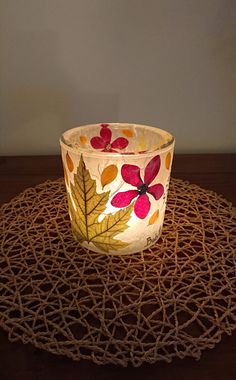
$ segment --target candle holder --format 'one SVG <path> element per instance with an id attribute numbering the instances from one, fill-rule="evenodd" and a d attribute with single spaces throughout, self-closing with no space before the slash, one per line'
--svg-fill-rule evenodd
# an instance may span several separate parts
<path id="1" fill-rule="evenodd" d="M 147 248 L 155 243 L 160 237 L 164 219 L 174 146 L 174 139 L 171 134 L 158 128 L 142 125 L 118 123 L 111 123 L 107 124 L 94 124 L 77 127 L 64 132 L 60 140 L 61 150 L 72 231 L 75 238 L 83 247 L 96 252 L 114 255 L 132 254 Z"/>

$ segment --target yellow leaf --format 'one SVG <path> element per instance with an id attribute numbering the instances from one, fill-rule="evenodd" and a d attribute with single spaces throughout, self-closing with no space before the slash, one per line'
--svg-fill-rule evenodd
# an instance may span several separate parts
<path id="1" fill-rule="evenodd" d="M 165 161 L 166 169 L 169 170 L 171 162 L 171 153 L 169 152 L 166 156 Z"/>
<path id="2" fill-rule="evenodd" d="M 72 172 L 74 168 L 74 165 L 72 160 L 69 154 L 68 155 L 68 151 L 66 155 L 66 160 L 67 166 L 70 172 Z"/>
<path id="3" fill-rule="evenodd" d="M 123 129 L 122 132 L 125 136 L 129 138 L 134 136 L 134 134 L 132 130 L 128 129 Z"/>
<path id="4" fill-rule="evenodd" d="M 140 135 L 137 142 L 137 148 L 136 146 L 137 151 L 143 151 L 147 150 L 147 146 L 145 137 L 143 133 L 141 134 Z"/>
<path id="5" fill-rule="evenodd" d="M 102 187 L 103 187 L 110 183 L 116 178 L 118 171 L 118 169 L 116 165 L 112 164 L 113 165 L 110 165 L 105 168 L 104 169 L 101 175 L 101 181 Z"/>
<path id="6" fill-rule="evenodd" d="M 114 236 L 126 230 L 128 227 L 127 223 L 133 210 L 133 203 L 131 205 L 127 207 L 120 210 L 113 214 L 107 214 L 104 218 L 100 223 L 96 223 L 91 230 L 90 241 L 96 246 L 103 251 L 108 252 L 111 250 L 116 250 L 124 248 L 130 244 L 126 243 L 120 240 L 114 239 Z"/>
<path id="7" fill-rule="evenodd" d="M 156 210 L 150 218 L 149 221 L 149 225 L 150 225 L 154 224 L 157 220 L 159 216 L 159 210 Z"/>
<path id="8" fill-rule="evenodd" d="M 118 250 L 129 245 L 130 244 L 114 238 L 118 234 L 126 230 L 128 227 L 127 223 L 133 210 L 133 204 L 116 212 L 113 214 L 106 214 L 100 223 L 98 220 L 100 215 L 103 214 L 106 208 L 109 198 L 110 191 L 107 192 L 97 193 L 96 185 L 96 181 L 91 178 L 89 171 L 86 167 L 81 155 L 79 166 L 77 170 L 77 174 L 74 175 L 74 184 L 71 182 L 71 196 L 69 196 L 69 208 L 73 233 L 80 242 L 86 241 L 89 243 L 93 243 L 97 248 L 105 252 L 109 252 L 111 250 Z"/>
<path id="9" fill-rule="evenodd" d="M 69 184 L 67 172 L 65 167 L 63 163 L 63 167 L 65 182 L 68 187 L 69 185 Z"/>
<path id="10" fill-rule="evenodd" d="M 87 137 L 85 136 L 80 136 L 79 139 L 80 139 L 80 143 L 83 145 L 85 145 L 87 141 Z"/>

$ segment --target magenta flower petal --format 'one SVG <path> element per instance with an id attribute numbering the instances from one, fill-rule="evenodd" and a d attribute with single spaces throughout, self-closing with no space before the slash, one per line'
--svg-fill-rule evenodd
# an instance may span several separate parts
<path id="1" fill-rule="evenodd" d="M 112 148 L 119 149 L 123 149 L 127 147 L 128 143 L 129 143 L 127 139 L 122 137 L 120 137 L 116 139 L 112 142 L 112 145 L 111 143 Z"/>
<path id="2" fill-rule="evenodd" d="M 144 219 L 148 214 L 151 205 L 148 197 L 147 194 L 142 194 L 144 195 L 140 195 L 135 202 L 134 209 L 134 211 L 137 217 L 141 219 Z"/>
<path id="3" fill-rule="evenodd" d="M 162 196 L 164 192 L 164 188 L 162 184 L 158 184 L 148 187 L 147 192 L 151 194 L 155 199 L 155 200 L 159 200 Z"/>
<path id="4" fill-rule="evenodd" d="M 140 177 L 140 168 L 137 166 L 136 165 L 124 164 L 121 169 L 121 173 L 122 177 L 126 183 L 130 184 L 133 186 L 137 187 L 142 184 L 142 181 Z"/>
<path id="5" fill-rule="evenodd" d="M 117 193 L 112 199 L 111 202 L 112 206 L 120 208 L 128 206 L 135 197 L 137 197 L 138 193 L 138 191 L 136 190 L 127 190 L 129 191 L 121 192 Z"/>
<path id="6" fill-rule="evenodd" d="M 91 138 L 90 142 L 93 148 L 96 149 L 100 149 L 105 148 L 105 144 L 106 145 L 104 140 L 100 137 L 98 136 L 94 136 L 96 137 Z"/>
<path id="7" fill-rule="evenodd" d="M 144 178 L 144 182 L 148 185 L 152 182 L 157 175 L 159 171 L 161 162 L 160 160 L 160 156 L 158 155 L 157 155 L 148 163 L 145 169 Z"/>
<path id="8" fill-rule="evenodd" d="M 110 129 L 106 127 L 102 127 L 104 128 L 101 128 L 100 133 L 100 135 L 103 140 L 106 144 L 111 142 L 111 139 L 112 133 Z"/>

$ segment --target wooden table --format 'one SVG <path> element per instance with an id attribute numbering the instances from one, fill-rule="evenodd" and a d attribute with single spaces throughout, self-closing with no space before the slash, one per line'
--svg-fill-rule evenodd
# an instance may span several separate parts
<path id="1" fill-rule="evenodd" d="M 75 362 L 67 358 L 51 354 L 46 351 L 34 348 L 31 344 L 24 345 L 20 342 L 10 343 L 5 332 L 0 328 L 0 380 L 20 379 L 24 380 L 55 379 L 114 380 L 122 378 L 122 380 L 142 379 L 175 380 L 216 380 L 220 379 L 227 380 L 236 380 L 236 332 L 230 337 L 224 336 L 222 340 L 214 349 L 204 351 L 199 361 L 188 358 L 182 360 L 178 359 L 169 364 L 159 363 L 152 365 L 145 364 L 138 368 L 122 368 L 112 365 L 98 366 L 89 361 Z M 175 156 L 172 173 L 174 177 L 184 179 L 208 189 L 214 190 L 236 205 L 236 154 L 207 154 L 191 155 L 186 154 Z M 25 157 L 0 157 L 0 204 L 6 202 L 26 188 L 43 182 L 48 179 L 56 179 L 62 175 L 60 156 L 29 156 Z"/>

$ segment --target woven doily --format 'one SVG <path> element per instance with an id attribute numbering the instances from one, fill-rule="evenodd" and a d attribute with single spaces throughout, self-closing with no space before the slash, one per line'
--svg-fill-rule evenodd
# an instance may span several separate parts
<path id="1" fill-rule="evenodd" d="M 0 324 L 8 333 L 10 340 L 21 340 L 25 343 L 30 342 L 37 347 L 78 360 L 82 358 L 89 359 L 99 364 L 112 363 L 125 366 L 130 363 L 137 367 L 144 362 L 171 361 L 173 357 L 181 358 L 188 356 L 199 358 L 202 350 L 213 347 L 220 340 L 223 333 L 231 334 L 236 325 L 236 217 L 235 210 L 230 203 L 214 193 L 180 180 L 172 179 L 169 190 L 168 203 L 162 236 L 156 245 L 145 251 L 129 256 L 108 256 L 83 250 L 74 240 L 71 233 L 66 201 L 66 193 L 62 179 L 55 181 L 49 181 L 33 188 L 28 189 L 1 208 L 0 231 Z"/>

